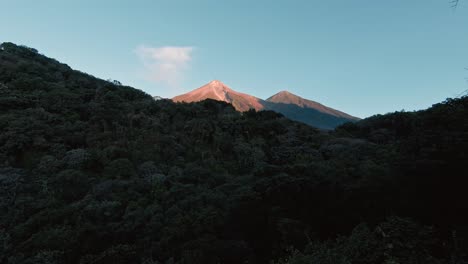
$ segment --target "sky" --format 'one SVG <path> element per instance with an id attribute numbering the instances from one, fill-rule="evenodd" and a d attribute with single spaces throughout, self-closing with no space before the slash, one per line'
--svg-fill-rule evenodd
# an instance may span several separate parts
<path id="1" fill-rule="evenodd" d="M 116 80 L 151 94 L 169 98 L 199 87 L 216 78 L 233 89 L 265 99 L 279 91 L 285 90 L 359 117 L 404 110 L 411 111 L 426 108 L 449 97 L 456 97 L 468 89 L 468 0 L 462 0 L 457 9 L 452 9 L 448 0 L 268 0 L 135 0 L 131 1 L 105 0 L 0 0 L 0 42 L 12 42 L 36 48 L 39 52 L 99 78 Z"/>

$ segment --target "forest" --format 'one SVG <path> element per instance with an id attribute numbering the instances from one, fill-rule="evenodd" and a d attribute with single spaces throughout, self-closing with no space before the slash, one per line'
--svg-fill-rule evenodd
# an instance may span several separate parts
<path id="1" fill-rule="evenodd" d="M 400 111 L 345 124 L 331 131 L 320 130 L 288 119 L 274 112 L 252 110 L 240 113 L 227 103 L 210 100 L 194 103 L 175 103 L 169 100 L 155 100 L 148 94 L 115 81 L 104 81 L 40 54 L 36 49 L 5 42 L 0 47 L 0 263 L 44 264 L 49 263 L 92 264 L 117 263 L 166 264 L 207 264 L 228 263 L 289 264 L 442 263 L 451 264 L 468 263 L 468 182 L 466 165 L 468 161 L 468 96 L 448 99 L 425 110 L 410 112 Z"/>

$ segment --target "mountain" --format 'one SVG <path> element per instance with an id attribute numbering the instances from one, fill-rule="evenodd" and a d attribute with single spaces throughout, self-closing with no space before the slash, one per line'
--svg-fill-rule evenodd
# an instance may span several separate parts
<path id="1" fill-rule="evenodd" d="M 286 91 L 282 91 L 266 99 L 266 109 L 278 112 L 293 120 L 302 122 L 323 129 L 333 129 L 342 124 L 359 120 L 360 119 L 345 113 L 326 106 L 314 101 L 308 100 Z"/>
<path id="2" fill-rule="evenodd" d="M 212 99 L 227 102 L 233 105 L 237 110 L 242 112 L 247 111 L 250 109 L 254 109 L 258 111 L 264 109 L 264 101 L 260 99 L 253 96 L 235 91 L 230 88 L 223 83 L 217 80 L 215 80 L 203 86 L 188 93 L 174 97 L 172 100 L 176 102 L 195 102 L 202 101 L 206 99 Z"/>
<path id="3" fill-rule="evenodd" d="M 260 99 L 254 96 L 238 92 L 230 88 L 218 80 L 215 80 L 203 86 L 188 93 L 174 97 L 172 100 L 176 102 L 196 102 L 208 99 L 212 99 L 227 102 L 233 105 L 235 109 L 242 112 L 254 109 L 258 111 L 263 110 L 271 110 L 280 113 L 293 120 L 302 122 L 315 127 L 323 129 L 332 129 L 344 123 L 360 120 L 359 119 L 343 112 L 331 108 L 310 100 L 305 99 L 286 91 L 279 92 L 266 100 Z"/>
<path id="4" fill-rule="evenodd" d="M 359 118 L 350 115 L 323 105 L 317 102 L 305 99 L 301 97 L 291 93 L 287 91 L 282 91 L 272 96 L 266 100 L 271 103 L 284 104 L 290 104 L 298 106 L 302 108 L 311 108 L 315 109 L 320 112 L 339 117 L 352 120 L 359 120 Z"/>

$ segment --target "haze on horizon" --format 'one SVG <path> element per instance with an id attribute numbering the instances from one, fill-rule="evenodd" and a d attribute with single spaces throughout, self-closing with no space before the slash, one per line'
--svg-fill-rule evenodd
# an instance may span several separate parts
<path id="1" fill-rule="evenodd" d="M 12 42 L 29 46 L 74 68 L 105 79 L 115 79 L 153 95 L 170 97 L 190 91 L 217 78 L 236 90 L 265 99 L 278 91 L 285 90 L 360 117 L 402 110 L 416 110 L 426 108 L 449 97 L 455 97 L 467 89 L 468 45 L 468 3 L 462 0 L 455 11 L 447 0 L 381 1 L 360 0 L 352 1 L 341 0 L 332 2 L 318 1 L 218 1 L 211 0 L 191 1 L 90 1 L 70 2 L 55 0 L 35 1 L 0 1 L 3 11 L 0 17 L 0 42 Z"/>

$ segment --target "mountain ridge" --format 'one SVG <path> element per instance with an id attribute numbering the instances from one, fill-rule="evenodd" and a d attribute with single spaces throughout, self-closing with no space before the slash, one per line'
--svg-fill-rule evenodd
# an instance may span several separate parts
<path id="1" fill-rule="evenodd" d="M 274 111 L 280 113 L 293 120 L 302 122 L 312 126 L 324 129 L 332 129 L 344 123 L 356 121 L 360 119 L 343 112 L 326 106 L 317 102 L 303 98 L 288 91 L 284 90 L 279 92 L 264 100 L 249 94 L 236 91 L 218 80 L 214 80 L 198 88 L 187 93 L 176 96 L 171 99 L 175 102 L 196 102 L 208 99 L 212 99 L 226 102 L 232 104 L 237 111 L 244 112 L 254 108 L 256 111 L 267 110 Z"/>
<path id="2" fill-rule="evenodd" d="M 301 97 L 290 92 L 286 90 L 283 90 L 266 99 L 266 101 L 270 102 L 288 104 L 293 104 L 299 106 L 303 108 L 311 108 L 320 109 L 320 111 L 336 116 L 341 117 L 357 120 L 359 120 L 359 118 L 353 116 L 343 112 L 326 106 L 320 103 L 310 100 Z"/>
<path id="3" fill-rule="evenodd" d="M 175 102 L 194 102 L 201 101 L 207 99 L 212 99 L 226 102 L 232 104 L 237 110 L 242 112 L 247 111 L 252 108 L 258 111 L 264 109 L 263 100 L 251 95 L 235 91 L 220 81 L 214 80 L 207 84 L 200 87 L 190 92 L 171 98 Z"/>

